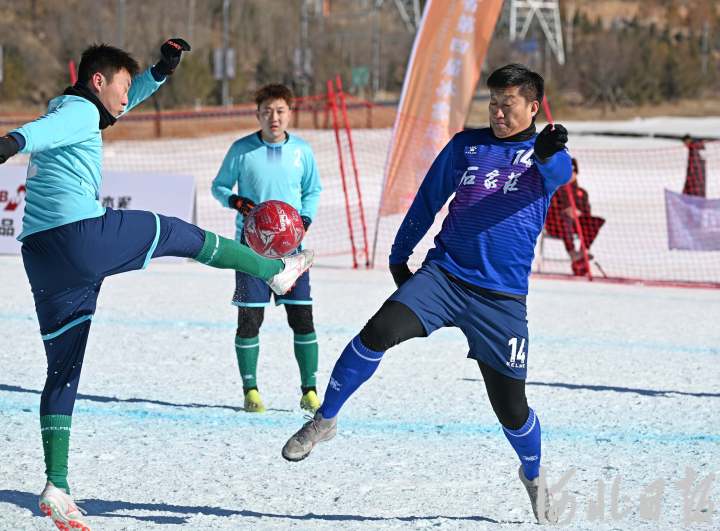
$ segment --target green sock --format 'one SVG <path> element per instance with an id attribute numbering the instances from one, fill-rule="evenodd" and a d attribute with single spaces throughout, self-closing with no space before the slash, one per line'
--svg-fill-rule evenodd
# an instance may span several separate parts
<path id="1" fill-rule="evenodd" d="M 227 239 L 209 231 L 205 231 L 205 238 L 203 246 L 200 252 L 194 259 L 200 262 L 213 267 L 224 269 L 232 269 L 244 272 L 262 279 L 266 281 L 284 269 L 284 263 L 280 260 L 274 260 L 263 257 L 253 251 L 249 247 L 234 240 Z"/>
<path id="2" fill-rule="evenodd" d="M 235 343 L 236 354 L 244 391 L 253 388 L 257 388 L 257 366 L 259 354 L 259 335 L 252 338 L 243 338 L 236 336 Z"/>
<path id="3" fill-rule="evenodd" d="M 316 387 L 316 374 L 318 367 L 318 346 L 316 332 L 306 334 L 294 334 L 294 351 L 300 372 L 301 378 L 301 387 Z"/>
<path id="4" fill-rule="evenodd" d="M 48 481 L 52 482 L 56 487 L 63 489 L 68 493 L 70 493 L 67 477 L 68 473 L 68 464 L 69 442 L 72 416 L 66 415 L 45 415 L 40 417 L 41 431 L 46 469 L 46 474 Z"/>

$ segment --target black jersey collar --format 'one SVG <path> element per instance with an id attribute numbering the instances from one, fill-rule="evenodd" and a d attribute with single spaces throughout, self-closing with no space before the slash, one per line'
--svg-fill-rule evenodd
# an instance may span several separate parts
<path id="1" fill-rule="evenodd" d="M 99 127 L 102 131 L 109 126 L 113 125 L 117 120 L 114 116 L 112 116 L 95 94 L 85 85 L 78 82 L 78 83 L 65 89 L 62 95 L 71 95 L 81 97 L 88 100 L 95 105 L 99 112 L 100 118 L 99 123 Z"/>
<path id="2" fill-rule="evenodd" d="M 534 121 L 528 128 L 509 137 L 503 138 L 499 138 L 495 136 L 491 128 L 491 135 L 497 140 L 501 142 L 520 142 L 530 140 L 536 132 L 536 127 Z"/>

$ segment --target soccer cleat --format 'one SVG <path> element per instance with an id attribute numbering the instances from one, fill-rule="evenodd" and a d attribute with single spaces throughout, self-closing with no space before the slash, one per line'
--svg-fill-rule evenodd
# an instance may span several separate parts
<path id="1" fill-rule="evenodd" d="M 252 389 L 245 393 L 244 400 L 244 408 L 246 412 L 259 413 L 265 412 L 266 408 L 257 389 Z"/>
<path id="2" fill-rule="evenodd" d="M 548 489 L 542 470 L 539 476 L 531 481 L 525 477 L 522 466 L 520 466 L 518 472 L 519 477 L 526 489 L 531 502 L 533 512 L 538 523 L 543 524 L 547 523 L 552 524 L 557 524 L 559 518 L 556 508 L 552 502 L 552 497 Z"/>
<path id="3" fill-rule="evenodd" d="M 284 269 L 268 280 L 267 283 L 274 292 L 279 295 L 283 295 L 292 289 L 298 278 L 308 269 L 312 266 L 314 259 L 314 251 L 310 250 L 304 250 L 296 254 L 281 259 L 285 265 Z"/>
<path id="4" fill-rule="evenodd" d="M 300 461 L 308 456 L 316 444 L 332 439 L 336 435 L 337 429 L 337 417 L 330 419 L 324 419 L 319 411 L 315 413 L 314 417 L 304 424 L 305 425 L 287 441 L 282 450 L 282 457 L 289 461 Z"/>
<path id="5" fill-rule="evenodd" d="M 300 402 L 300 407 L 305 410 L 313 414 L 318 410 L 321 405 L 317 394 L 314 390 L 310 390 L 302 396 Z"/>
<path id="6" fill-rule="evenodd" d="M 83 514 L 69 495 L 62 490 L 54 486 L 51 482 L 47 482 L 45 487 L 39 498 L 39 508 L 44 514 L 52 519 L 57 528 L 63 531 L 90 531 L 90 527 L 84 520 Z"/>

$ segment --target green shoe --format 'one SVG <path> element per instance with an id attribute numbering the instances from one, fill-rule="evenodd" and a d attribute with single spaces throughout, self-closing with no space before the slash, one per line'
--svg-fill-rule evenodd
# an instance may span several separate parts
<path id="1" fill-rule="evenodd" d="M 264 404 L 257 389 L 252 389 L 245 393 L 244 402 L 244 408 L 246 412 L 257 413 L 261 413 L 267 411 Z"/>
<path id="2" fill-rule="evenodd" d="M 321 406 L 317 393 L 313 390 L 309 390 L 308 392 L 303 395 L 300 401 L 300 408 L 314 414 Z"/>

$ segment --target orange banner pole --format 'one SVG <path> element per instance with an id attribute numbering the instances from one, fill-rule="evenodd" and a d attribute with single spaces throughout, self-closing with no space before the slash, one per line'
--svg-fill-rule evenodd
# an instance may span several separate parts
<path id="1" fill-rule="evenodd" d="M 376 227 L 375 248 L 380 217 L 405 212 L 409 207 L 421 182 L 435 157 L 455 133 L 462 130 L 481 71 L 482 66 L 502 5 L 502 0 L 427 0 L 408 66 L 385 169 L 385 179 Z"/>

